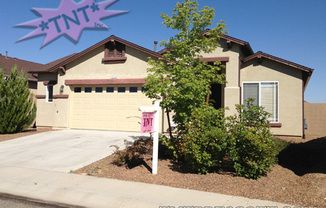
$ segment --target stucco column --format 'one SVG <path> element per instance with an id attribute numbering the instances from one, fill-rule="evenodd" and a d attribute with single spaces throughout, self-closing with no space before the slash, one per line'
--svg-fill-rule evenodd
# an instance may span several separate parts
<path id="1" fill-rule="evenodd" d="M 235 104 L 240 104 L 240 99 L 239 74 L 239 61 L 238 57 L 231 57 L 230 61 L 226 63 L 226 80 L 227 82 L 224 89 L 224 106 L 229 108 L 230 109 L 225 111 L 225 115 L 227 116 L 236 114 Z"/>

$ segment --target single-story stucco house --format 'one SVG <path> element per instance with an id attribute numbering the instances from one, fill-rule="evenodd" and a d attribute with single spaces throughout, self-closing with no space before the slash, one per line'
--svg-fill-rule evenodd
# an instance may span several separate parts
<path id="1" fill-rule="evenodd" d="M 153 102 L 142 93 L 143 89 L 144 79 L 147 75 L 148 57 L 159 58 L 164 51 L 156 52 L 147 49 L 123 39 L 112 35 L 106 39 L 84 50 L 48 64 L 30 73 L 38 74 L 37 111 L 37 125 L 64 128 L 115 130 L 128 131 L 140 131 L 141 112 L 137 110 L 139 106 L 151 106 Z M 304 137 L 304 93 L 313 69 L 270 55 L 259 51 L 254 53 L 249 43 L 223 34 L 220 40 L 220 45 L 213 53 L 203 54 L 203 61 L 212 62 L 219 61 L 226 66 L 225 69 L 227 85 L 212 85 L 212 96 L 216 102 L 216 107 L 229 107 L 225 114 L 230 115 L 236 113 L 235 104 L 243 103 L 244 99 L 255 98 L 257 105 L 264 106 L 267 111 L 271 113 L 270 123 L 272 132 L 276 135 Z M 168 128 L 165 116 L 161 117 L 160 132 L 166 132 Z"/>
<path id="2" fill-rule="evenodd" d="M 16 65 L 19 72 L 23 71 L 24 73 L 24 75 L 26 75 L 28 71 L 36 70 L 44 66 L 45 65 L 41 64 L 16 58 L 8 56 L 7 51 L 5 55 L 0 54 L 0 68 L 6 69 L 5 70 L 5 74 L 6 78 L 11 72 L 11 71 L 15 64 Z M 37 77 L 36 77 L 29 73 L 27 78 L 28 80 L 29 87 L 31 91 L 34 95 L 37 93 Z"/>

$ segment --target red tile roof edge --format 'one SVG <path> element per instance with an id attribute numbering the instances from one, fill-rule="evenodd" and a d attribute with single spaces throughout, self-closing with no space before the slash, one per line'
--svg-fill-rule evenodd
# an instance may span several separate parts
<path id="1" fill-rule="evenodd" d="M 278 62 L 289 66 L 295 68 L 299 69 L 306 72 L 312 73 L 314 70 L 314 69 L 298 64 L 295 63 L 281 58 L 279 58 L 275 56 L 265 53 L 261 51 L 259 51 L 254 54 L 243 59 L 244 63 L 254 59 L 257 58 L 261 58 L 261 57 Z"/>

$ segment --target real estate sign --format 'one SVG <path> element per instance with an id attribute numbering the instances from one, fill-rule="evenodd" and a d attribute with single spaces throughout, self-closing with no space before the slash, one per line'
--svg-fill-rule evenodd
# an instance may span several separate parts
<path id="1" fill-rule="evenodd" d="M 154 132 L 154 122 L 155 112 L 143 112 L 142 115 L 141 129 L 141 133 L 150 133 Z"/>

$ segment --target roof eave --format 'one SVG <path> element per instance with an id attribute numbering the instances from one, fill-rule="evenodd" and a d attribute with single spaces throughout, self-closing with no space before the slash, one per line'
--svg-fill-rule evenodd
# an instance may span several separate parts
<path id="1" fill-rule="evenodd" d="M 306 72 L 312 73 L 314 69 L 289 61 L 271 55 L 260 51 L 259 51 L 254 54 L 250 56 L 243 59 L 244 63 L 254 59 L 257 58 L 264 58 L 281 63 L 288 66 L 299 69 Z"/>
<path id="2" fill-rule="evenodd" d="M 250 56 L 243 59 L 243 63 L 245 63 L 255 59 L 265 58 L 288 66 L 302 71 L 305 73 L 307 73 L 302 78 L 304 82 L 304 91 L 306 87 L 314 70 L 314 69 L 288 61 L 287 60 L 276 57 L 269 54 L 259 51 L 254 54 Z"/>
<path id="3" fill-rule="evenodd" d="M 254 54 L 252 47 L 251 49 L 250 43 L 236 38 L 226 35 L 221 35 L 221 37 L 222 39 L 230 41 L 235 43 L 245 48 L 249 53 L 250 54 Z"/>
<path id="4" fill-rule="evenodd" d="M 125 40 L 117 37 L 113 35 L 111 35 L 111 36 L 86 49 L 83 51 L 74 55 L 52 67 L 46 70 L 49 72 L 53 72 L 57 70 L 59 68 L 75 60 L 80 57 L 97 48 L 104 45 L 106 43 L 111 40 L 114 40 L 122 43 L 128 46 L 139 50 L 150 55 L 158 58 L 162 57 L 159 53 L 155 52 Z"/>

